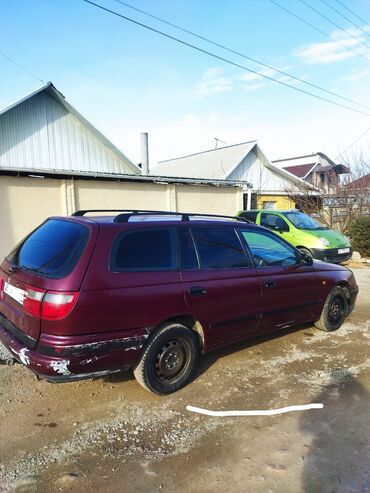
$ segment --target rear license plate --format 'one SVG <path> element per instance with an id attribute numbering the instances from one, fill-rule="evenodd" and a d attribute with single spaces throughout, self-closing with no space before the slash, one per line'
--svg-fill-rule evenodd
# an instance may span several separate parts
<path id="1" fill-rule="evenodd" d="M 343 254 L 348 253 L 350 252 L 350 248 L 341 248 L 343 249 L 338 249 L 338 254 Z"/>
<path id="2" fill-rule="evenodd" d="M 4 284 L 4 292 L 9 296 L 15 300 L 22 305 L 23 305 L 24 300 L 26 293 L 25 291 L 10 284 L 6 282 Z"/>

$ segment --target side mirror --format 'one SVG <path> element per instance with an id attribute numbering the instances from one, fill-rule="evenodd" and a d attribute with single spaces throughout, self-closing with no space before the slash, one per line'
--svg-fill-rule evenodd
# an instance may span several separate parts
<path id="1" fill-rule="evenodd" d="M 300 252 L 300 263 L 301 265 L 312 266 L 313 264 L 313 259 L 311 256 Z"/>

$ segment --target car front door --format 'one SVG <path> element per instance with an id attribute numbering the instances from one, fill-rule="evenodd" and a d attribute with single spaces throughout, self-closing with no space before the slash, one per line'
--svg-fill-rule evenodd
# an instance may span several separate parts
<path id="1" fill-rule="evenodd" d="M 320 282 L 312 265 L 303 265 L 300 261 L 296 251 L 293 247 L 273 233 L 256 229 L 242 228 L 241 235 L 247 244 L 255 263 L 260 280 L 262 292 L 262 319 L 256 331 L 260 333 L 268 332 L 300 323 L 311 321 L 316 310 L 317 304 L 321 302 L 318 295 L 318 290 Z"/>
<path id="2" fill-rule="evenodd" d="M 227 226 L 208 226 L 179 227 L 180 274 L 182 279 L 185 302 L 190 313 L 194 317 L 201 323 L 204 331 L 206 350 L 238 340 L 245 339 L 253 335 L 258 322 L 261 306 L 261 290 L 259 278 L 250 258 L 234 228 Z"/>

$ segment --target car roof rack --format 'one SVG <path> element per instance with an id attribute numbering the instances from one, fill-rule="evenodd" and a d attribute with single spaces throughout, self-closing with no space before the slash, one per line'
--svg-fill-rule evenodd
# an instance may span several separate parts
<path id="1" fill-rule="evenodd" d="M 134 210 L 116 209 L 88 209 L 84 210 L 80 210 L 76 211 L 71 215 L 74 216 L 81 217 L 90 212 L 94 213 L 103 212 L 119 212 L 119 214 L 115 216 L 114 221 L 119 223 L 128 222 L 131 217 L 136 216 L 150 215 L 167 216 L 176 216 L 181 217 L 181 221 L 189 221 L 191 217 L 207 217 L 223 219 L 231 219 L 242 222 L 251 223 L 248 219 L 238 216 L 221 215 L 202 213 L 188 213 L 168 211 L 156 210 L 142 210 L 138 209 Z"/>

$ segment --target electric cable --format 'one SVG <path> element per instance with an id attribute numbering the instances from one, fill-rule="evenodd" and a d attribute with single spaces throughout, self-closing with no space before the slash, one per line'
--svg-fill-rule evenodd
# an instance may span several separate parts
<path id="1" fill-rule="evenodd" d="M 362 31 L 365 35 L 369 36 L 369 33 L 367 32 L 360 26 L 354 22 L 352 21 L 346 16 L 334 7 L 331 5 L 325 0 L 321 0 L 321 2 L 328 6 L 329 8 L 335 12 L 340 16 L 350 23 L 358 29 Z"/>
<path id="2" fill-rule="evenodd" d="M 45 81 L 44 81 L 39 77 L 31 71 L 22 65 L 17 62 L 13 59 L 4 53 L 5 52 L 0 51 L 0 55 L 13 64 L 22 70 L 27 73 L 31 76 L 44 84 L 45 84 Z"/>
<path id="3" fill-rule="evenodd" d="M 357 18 L 362 22 L 367 25 L 369 25 L 369 23 L 358 15 L 352 10 L 348 7 L 342 2 L 339 0 L 335 0 L 335 1 Z"/>
<path id="4" fill-rule="evenodd" d="M 81 0 L 84 2 L 113 15 L 153 32 L 191 48 L 199 52 L 207 55 L 236 67 L 257 75 L 265 79 L 269 80 L 296 91 L 326 102 L 366 116 L 370 116 L 370 114 L 365 112 L 348 106 L 331 100 L 305 90 L 294 86 L 282 81 L 261 73 L 208 51 L 204 49 L 168 34 L 117 12 L 94 2 L 90 0 Z"/>
<path id="5" fill-rule="evenodd" d="M 364 132 L 349 146 L 335 158 L 335 161 L 341 156 L 347 152 L 358 142 L 370 131 L 370 127 Z"/>
<path id="6" fill-rule="evenodd" d="M 365 43 L 360 39 L 359 38 L 348 31 L 347 31 L 340 26 L 318 10 L 304 0 L 299 0 L 299 1 L 317 14 L 326 20 L 334 26 L 343 32 L 348 36 L 349 36 L 355 40 L 360 43 L 368 49 L 370 49 L 370 46 Z"/>
<path id="7" fill-rule="evenodd" d="M 323 35 L 324 36 L 337 43 L 344 47 L 346 49 L 350 51 L 369 62 L 370 60 L 370 59 L 365 56 L 354 49 L 348 46 L 324 31 L 323 31 L 312 24 L 300 16 L 296 14 L 275 0 L 270 0 L 273 4 L 277 6 L 284 11 L 302 22 Z"/>
<path id="8" fill-rule="evenodd" d="M 255 63 L 269 69 L 302 83 L 338 98 L 359 106 L 370 110 L 370 107 L 360 103 L 310 82 L 300 78 L 266 63 L 260 61 L 228 47 L 194 32 L 161 18 L 121 0 L 113 0 L 124 6 L 172 27 L 178 30 L 202 40 L 208 43 L 223 49 Z"/>

